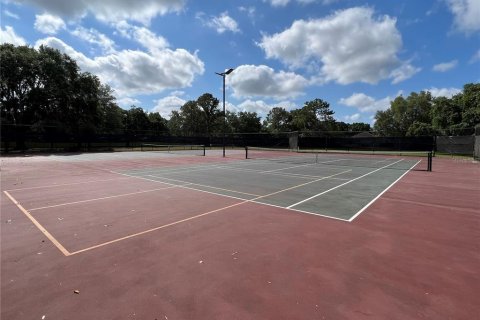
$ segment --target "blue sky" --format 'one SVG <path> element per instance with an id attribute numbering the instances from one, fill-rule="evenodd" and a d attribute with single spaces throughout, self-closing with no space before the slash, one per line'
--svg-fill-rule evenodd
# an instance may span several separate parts
<path id="1" fill-rule="evenodd" d="M 263 117 L 275 106 L 291 109 L 303 106 L 304 102 L 318 98 L 329 102 L 338 121 L 372 123 L 376 110 L 385 110 L 396 96 L 428 89 L 435 96 L 450 96 L 459 92 L 465 83 L 480 82 L 480 0 L 385 1 L 313 0 L 204 1 L 182 0 L 91 0 L 75 1 L 53 0 L 2 0 L 0 40 L 5 42 L 36 47 L 42 44 L 56 48 L 76 59 L 82 70 L 94 73 L 113 88 L 119 105 L 127 109 L 133 104 L 149 111 L 157 111 L 166 117 L 188 100 L 194 100 L 207 91 L 222 100 L 222 80 L 216 73 L 232 67 L 236 70 L 227 77 L 226 101 L 228 110 L 256 112 Z"/>

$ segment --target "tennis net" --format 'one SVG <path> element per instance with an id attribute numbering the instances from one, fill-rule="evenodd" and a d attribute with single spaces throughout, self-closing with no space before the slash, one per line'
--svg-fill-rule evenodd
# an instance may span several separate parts
<path id="1" fill-rule="evenodd" d="M 279 163 L 283 163 L 305 165 L 328 165 L 350 167 L 384 168 L 392 169 L 407 170 L 414 167 L 414 170 L 432 171 L 432 152 L 420 151 L 355 151 L 331 150 L 327 151 L 313 150 L 285 149 L 264 148 L 254 147 L 245 147 L 245 158 L 260 161 L 274 161 Z"/>
<path id="2" fill-rule="evenodd" d="M 157 152 L 161 152 L 181 154 L 192 155 L 205 156 L 205 145 L 183 145 L 179 144 L 175 145 L 159 144 L 141 144 L 141 151 Z"/>

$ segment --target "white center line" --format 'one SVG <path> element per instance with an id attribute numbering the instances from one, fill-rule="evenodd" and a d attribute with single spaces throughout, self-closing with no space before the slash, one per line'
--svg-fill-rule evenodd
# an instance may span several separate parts
<path id="1" fill-rule="evenodd" d="M 334 190 L 352 182 L 360 179 L 371 174 L 395 164 L 405 159 L 400 159 L 400 160 L 382 167 L 370 172 L 358 177 L 332 188 L 308 198 L 293 204 L 287 207 L 289 209 L 307 201 L 311 200 L 324 194 Z"/>

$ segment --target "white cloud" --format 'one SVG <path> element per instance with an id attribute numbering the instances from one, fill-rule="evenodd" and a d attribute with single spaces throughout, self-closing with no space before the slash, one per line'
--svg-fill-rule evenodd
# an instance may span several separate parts
<path id="1" fill-rule="evenodd" d="M 400 61 L 397 55 L 402 48 L 402 41 L 400 32 L 396 29 L 396 19 L 385 15 L 375 19 L 373 9 L 364 7 L 356 7 L 339 11 L 322 19 L 294 21 L 291 27 L 279 33 L 271 35 L 264 34 L 261 41 L 258 45 L 264 50 L 266 57 L 278 59 L 292 68 L 302 68 L 306 66 L 316 65 L 320 66 L 322 82 L 335 81 L 341 84 L 347 84 L 359 81 L 374 84 L 383 79 L 391 77 L 396 82 L 406 78 L 408 74 L 412 75 L 416 69 L 407 62 Z M 391 73 L 403 64 L 402 77 Z M 404 71 L 410 68 L 410 74 Z"/>
<path id="2" fill-rule="evenodd" d="M 171 96 L 175 96 L 179 97 L 185 95 L 185 92 L 180 90 L 177 90 L 170 93 Z"/>
<path id="3" fill-rule="evenodd" d="M 447 0 L 447 4 L 450 10 L 454 16 L 454 25 L 456 29 L 460 31 L 468 34 L 480 31 L 480 1 L 476 0 Z"/>
<path id="4" fill-rule="evenodd" d="M 8 10 L 4 10 L 3 13 L 4 11 L 5 16 L 7 16 L 11 18 L 19 20 L 20 18 L 17 14 L 13 13 Z"/>
<path id="5" fill-rule="evenodd" d="M 40 15 L 36 15 L 34 26 L 35 30 L 45 34 L 49 34 L 52 35 L 58 33 L 59 30 L 64 29 L 65 29 L 66 25 L 62 18 L 61 18 L 57 16 L 46 13 Z"/>
<path id="6" fill-rule="evenodd" d="M 187 101 L 178 97 L 177 95 L 171 95 L 155 101 L 156 104 L 152 111 L 153 112 L 158 112 L 162 115 L 161 116 L 169 120 L 171 112 L 175 110 L 179 110 L 181 106 L 183 106 Z"/>
<path id="7" fill-rule="evenodd" d="M 237 9 L 241 12 L 242 12 L 246 13 L 248 17 L 252 22 L 253 23 L 255 22 L 256 12 L 256 8 L 252 6 L 248 7 L 241 6 Z"/>
<path id="8" fill-rule="evenodd" d="M 269 2 L 272 6 L 276 7 L 285 6 L 291 1 L 289 0 L 264 0 L 264 2 Z"/>
<path id="9" fill-rule="evenodd" d="M 266 97 L 276 99 L 292 98 L 303 94 L 304 88 L 308 85 L 308 81 L 300 75 L 290 72 L 281 71 L 277 72 L 268 66 L 262 65 L 258 66 L 250 65 L 243 65 L 238 67 L 227 78 L 227 84 L 233 89 L 235 97 L 244 97 L 248 98 L 255 97 Z"/>
<path id="10" fill-rule="evenodd" d="M 275 7 L 283 7 L 287 5 L 287 4 L 291 2 L 291 0 L 264 0 L 264 2 L 268 2 L 271 5 Z M 309 4 L 315 2 L 320 2 L 317 0 L 297 0 L 295 1 L 301 4 Z M 334 2 L 338 0 L 321 0 L 322 4 L 326 5 Z"/>
<path id="11" fill-rule="evenodd" d="M 125 109 L 129 109 L 131 106 L 135 105 L 139 105 L 141 102 L 137 99 L 129 97 L 121 97 L 116 99 L 117 104 L 121 107 Z"/>
<path id="12" fill-rule="evenodd" d="M 120 34 L 126 38 L 131 39 L 137 42 L 147 49 L 151 52 L 157 52 L 170 46 L 167 40 L 161 36 L 158 36 L 153 32 L 147 28 L 143 27 L 134 26 L 125 21 L 121 21 L 115 25 Z"/>
<path id="13" fill-rule="evenodd" d="M 281 107 L 287 110 L 291 110 L 297 107 L 293 102 L 287 100 L 274 103 L 269 103 L 262 100 L 255 100 L 247 99 L 239 104 L 235 105 L 226 101 L 226 110 L 232 112 L 238 113 L 239 112 L 256 112 L 261 118 L 265 119 L 270 110 L 275 107 Z"/>
<path id="14" fill-rule="evenodd" d="M 75 30 L 71 31 L 71 35 L 72 34 L 85 41 L 92 44 L 97 45 L 106 53 L 111 53 L 115 52 L 115 45 L 114 41 L 107 37 L 107 36 L 92 28 L 88 29 L 78 26 Z"/>
<path id="15" fill-rule="evenodd" d="M 196 75 L 203 74 L 204 70 L 204 63 L 200 60 L 196 54 L 192 54 L 184 49 L 175 49 L 177 50 L 166 49 L 153 53 L 148 53 L 136 50 L 124 50 L 91 59 L 87 57 L 82 53 L 77 51 L 59 39 L 52 37 L 37 41 L 35 48 L 42 44 L 55 48 L 75 59 L 83 71 L 89 71 L 99 76 L 102 81 L 107 83 L 116 91 L 119 96 L 127 96 L 139 94 L 147 94 L 158 93 L 168 89 L 176 89 L 190 86 Z"/>
<path id="16" fill-rule="evenodd" d="M 228 15 L 228 12 L 224 12 L 217 16 L 212 16 L 208 18 L 203 17 L 206 15 L 202 12 L 198 12 L 196 16 L 197 20 L 198 19 L 205 25 L 216 30 L 217 32 L 221 34 L 227 31 L 229 31 L 234 33 L 241 32 L 236 21 Z"/>
<path id="17" fill-rule="evenodd" d="M 469 63 L 474 63 L 480 61 L 480 50 L 478 50 L 471 58 L 469 61 Z"/>
<path id="18" fill-rule="evenodd" d="M 361 113 L 370 113 L 382 110 L 387 110 L 390 106 L 390 102 L 394 100 L 397 96 L 401 95 L 401 91 L 394 97 L 388 96 L 384 98 L 377 100 L 374 98 L 363 93 L 353 93 L 350 97 L 346 98 L 342 98 L 338 101 L 341 104 L 358 109 Z"/>
<path id="19" fill-rule="evenodd" d="M 0 25 L 0 43 L 8 43 L 13 44 L 17 46 L 26 45 L 27 43 L 24 38 L 23 38 L 15 33 L 14 29 L 10 26 L 5 26 L 4 30 Z"/>
<path id="20" fill-rule="evenodd" d="M 135 39 L 147 49 L 152 52 L 160 50 L 168 47 L 169 45 L 167 40 L 161 36 L 158 36 L 154 33 L 148 29 L 144 27 L 135 27 L 134 31 Z"/>
<path id="21" fill-rule="evenodd" d="M 458 60 L 451 60 L 453 61 L 437 64 L 433 66 L 432 70 L 438 72 L 445 72 L 450 70 L 456 67 L 458 63 Z"/>
<path id="22" fill-rule="evenodd" d="M 122 20 L 133 20 L 148 25 L 152 18 L 172 12 L 179 12 L 184 8 L 185 0 L 138 0 L 134 1 L 128 0 L 104 0 L 100 1 L 96 0 L 68 1 L 62 0 L 13 0 L 19 3 L 28 3 L 40 8 L 48 12 L 59 16 L 63 16 L 75 18 L 80 18 L 90 13 L 100 20 L 108 22 L 114 22 Z"/>
<path id="23" fill-rule="evenodd" d="M 415 74 L 421 71 L 421 68 L 415 67 L 408 62 L 404 62 L 401 66 L 391 71 L 390 77 L 394 79 L 392 79 L 392 84 L 395 84 L 403 81 L 410 78 Z"/>
<path id="24" fill-rule="evenodd" d="M 425 89 L 425 91 L 429 91 L 432 95 L 434 97 L 441 97 L 441 96 L 450 98 L 455 95 L 463 91 L 461 89 L 450 87 L 452 88 L 439 88 L 433 87 L 429 89 Z"/>
<path id="25" fill-rule="evenodd" d="M 358 122 L 358 120 L 359 120 L 361 116 L 360 113 L 356 113 L 354 114 L 345 116 L 344 118 L 346 122 L 351 123 Z"/>

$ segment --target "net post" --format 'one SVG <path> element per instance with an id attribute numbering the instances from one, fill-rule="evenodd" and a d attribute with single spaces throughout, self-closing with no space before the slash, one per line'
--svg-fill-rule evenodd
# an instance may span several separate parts
<path id="1" fill-rule="evenodd" d="M 248 159 L 248 146 L 245 146 L 245 159 Z"/>
<path id="2" fill-rule="evenodd" d="M 432 151 L 429 151 L 428 154 L 428 160 L 427 171 L 430 172 L 432 171 L 432 160 L 433 156 Z"/>
<path id="3" fill-rule="evenodd" d="M 204 145 L 202 145 L 203 149 L 203 156 L 206 156 L 206 146 Z"/>

